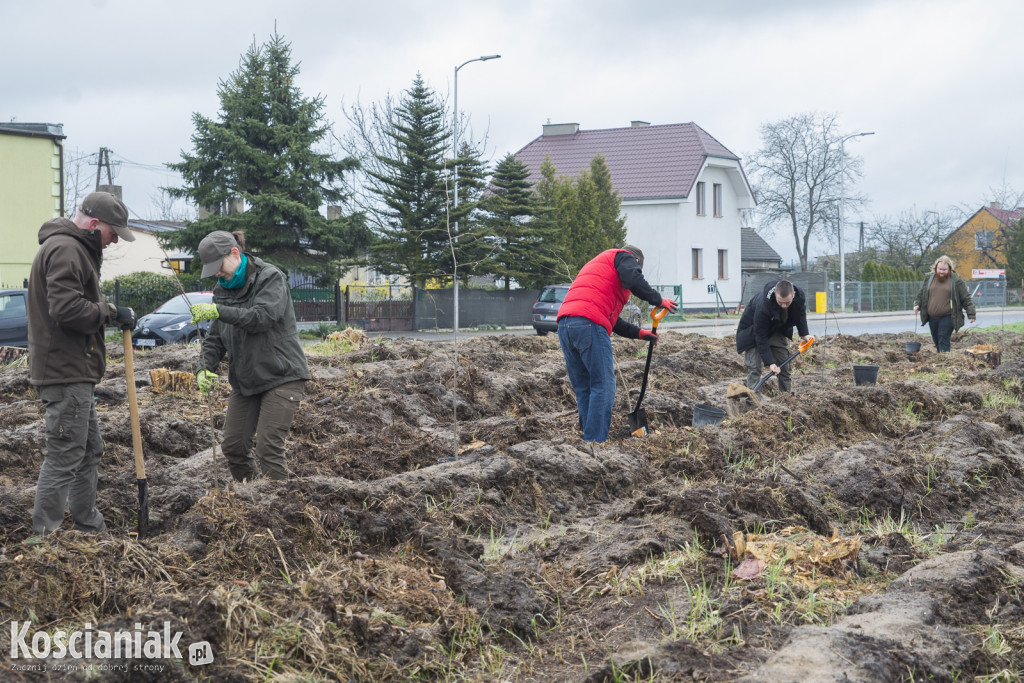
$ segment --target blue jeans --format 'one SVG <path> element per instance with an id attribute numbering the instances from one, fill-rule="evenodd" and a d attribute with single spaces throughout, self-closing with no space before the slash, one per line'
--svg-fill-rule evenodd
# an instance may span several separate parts
<path id="1" fill-rule="evenodd" d="M 570 381 L 576 396 L 579 420 L 585 442 L 604 442 L 608 439 L 616 387 L 610 335 L 604 327 L 583 317 L 566 317 L 558 321 L 558 334 Z"/>
<path id="2" fill-rule="evenodd" d="M 938 318 L 929 318 L 928 322 L 932 338 L 936 346 L 938 352 L 951 352 L 951 346 L 950 341 L 953 330 L 952 315 L 946 315 Z"/>

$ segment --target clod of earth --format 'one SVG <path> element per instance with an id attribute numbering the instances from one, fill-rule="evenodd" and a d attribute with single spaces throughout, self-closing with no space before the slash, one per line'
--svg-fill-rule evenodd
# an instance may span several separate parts
<path id="1" fill-rule="evenodd" d="M 150 498 L 150 538 L 134 541 L 136 495 L 122 349 L 110 343 L 108 375 L 95 391 L 105 448 L 98 499 L 113 535 L 104 539 L 64 530 L 44 543 L 29 542 L 34 484 L 43 455 L 43 414 L 20 358 L 0 367 L 0 616 L 46 630 L 151 628 L 168 621 L 186 643 L 208 640 L 215 655 L 211 665 L 169 665 L 159 680 L 711 680 L 1018 680 L 1024 672 L 1024 380 L 1024 342 L 1018 334 L 972 332 L 954 336 L 954 353 L 938 355 L 926 346 L 910 357 L 899 335 L 841 336 L 809 349 L 794 368 L 794 394 L 773 394 L 758 407 L 697 431 L 690 427 L 694 403 L 722 406 L 728 385 L 746 374 L 732 340 L 662 332 L 643 403 L 652 427 L 646 439 L 624 437 L 645 361 L 636 342 L 612 340 L 620 384 L 610 443 L 583 444 L 557 339 L 509 335 L 471 338 L 459 344 L 457 385 L 452 344 L 345 333 L 307 349 L 313 378 L 288 440 L 290 482 L 258 481 L 214 491 L 208 412 L 192 383 L 199 349 L 167 347 L 135 354 L 135 372 Z M 855 363 L 881 366 L 876 386 L 856 387 L 850 370 Z M 223 428 L 223 392 L 214 411 L 214 431 Z M 0 653 L 9 658 L 11 633 L 1 628 Z"/>

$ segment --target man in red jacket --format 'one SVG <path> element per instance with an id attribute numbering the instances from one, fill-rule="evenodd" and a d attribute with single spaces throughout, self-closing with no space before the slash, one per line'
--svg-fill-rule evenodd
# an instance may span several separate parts
<path id="1" fill-rule="evenodd" d="M 609 249 L 597 255 L 582 268 L 570 288 L 558 312 L 558 333 L 570 380 L 576 396 L 579 420 L 585 442 L 604 442 L 608 438 L 616 386 L 610 336 L 612 332 L 631 339 L 657 339 L 657 333 L 639 328 L 621 319 L 619 315 L 631 292 L 641 299 L 675 313 L 677 306 L 673 300 L 661 297 L 647 282 L 642 274 L 643 254 L 639 248 L 629 245 L 621 249 Z"/>

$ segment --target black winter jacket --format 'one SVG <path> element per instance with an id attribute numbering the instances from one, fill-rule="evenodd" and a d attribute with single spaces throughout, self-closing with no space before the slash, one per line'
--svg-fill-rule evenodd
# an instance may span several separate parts
<path id="1" fill-rule="evenodd" d="M 793 302 L 789 305 L 786 322 L 782 320 L 782 309 L 776 301 L 775 288 L 779 281 L 775 280 L 766 284 L 761 293 L 751 299 L 742 315 L 737 329 L 736 342 L 737 351 L 741 354 L 756 346 L 764 364 L 767 366 L 776 363 L 768 341 L 776 332 L 787 338 L 791 338 L 795 327 L 801 337 L 809 334 L 806 316 L 806 300 L 804 292 L 794 284 L 795 296 Z"/>

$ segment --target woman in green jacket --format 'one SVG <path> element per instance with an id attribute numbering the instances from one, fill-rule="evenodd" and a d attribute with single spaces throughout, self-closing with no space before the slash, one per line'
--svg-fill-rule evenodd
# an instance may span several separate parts
<path id="1" fill-rule="evenodd" d="M 929 324 L 932 338 L 938 352 L 949 352 L 951 334 L 963 326 L 965 311 L 971 323 L 976 321 L 976 309 L 964 281 L 954 272 L 955 262 L 948 256 L 942 255 L 934 263 L 932 269 L 933 273 L 925 279 L 915 301 L 914 312 L 919 312 L 922 324 Z"/>
<path id="2" fill-rule="evenodd" d="M 310 377 L 305 355 L 300 342 L 287 278 L 281 270 L 244 251 L 244 233 L 216 231 L 206 236 L 200 243 L 198 251 L 203 264 L 202 277 L 218 276 L 211 303 L 192 306 L 193 322 L 212 320 L 204 345 L 204 353 L 197 379 L 201 391 L 207 394 L 218 377 L 215 371 L 226 354 L 230 360 L 228 378 L 232 390 L 229 396 L 222 447 L 234 480 L 253 479 L 258 472 L 273 479 L 286 479 L 290 475 L 285 463 L 285 440 L 300 402 L 305 396 L 305 383 Z M 257 472 L 251 451 L 259 468 Z"/>

